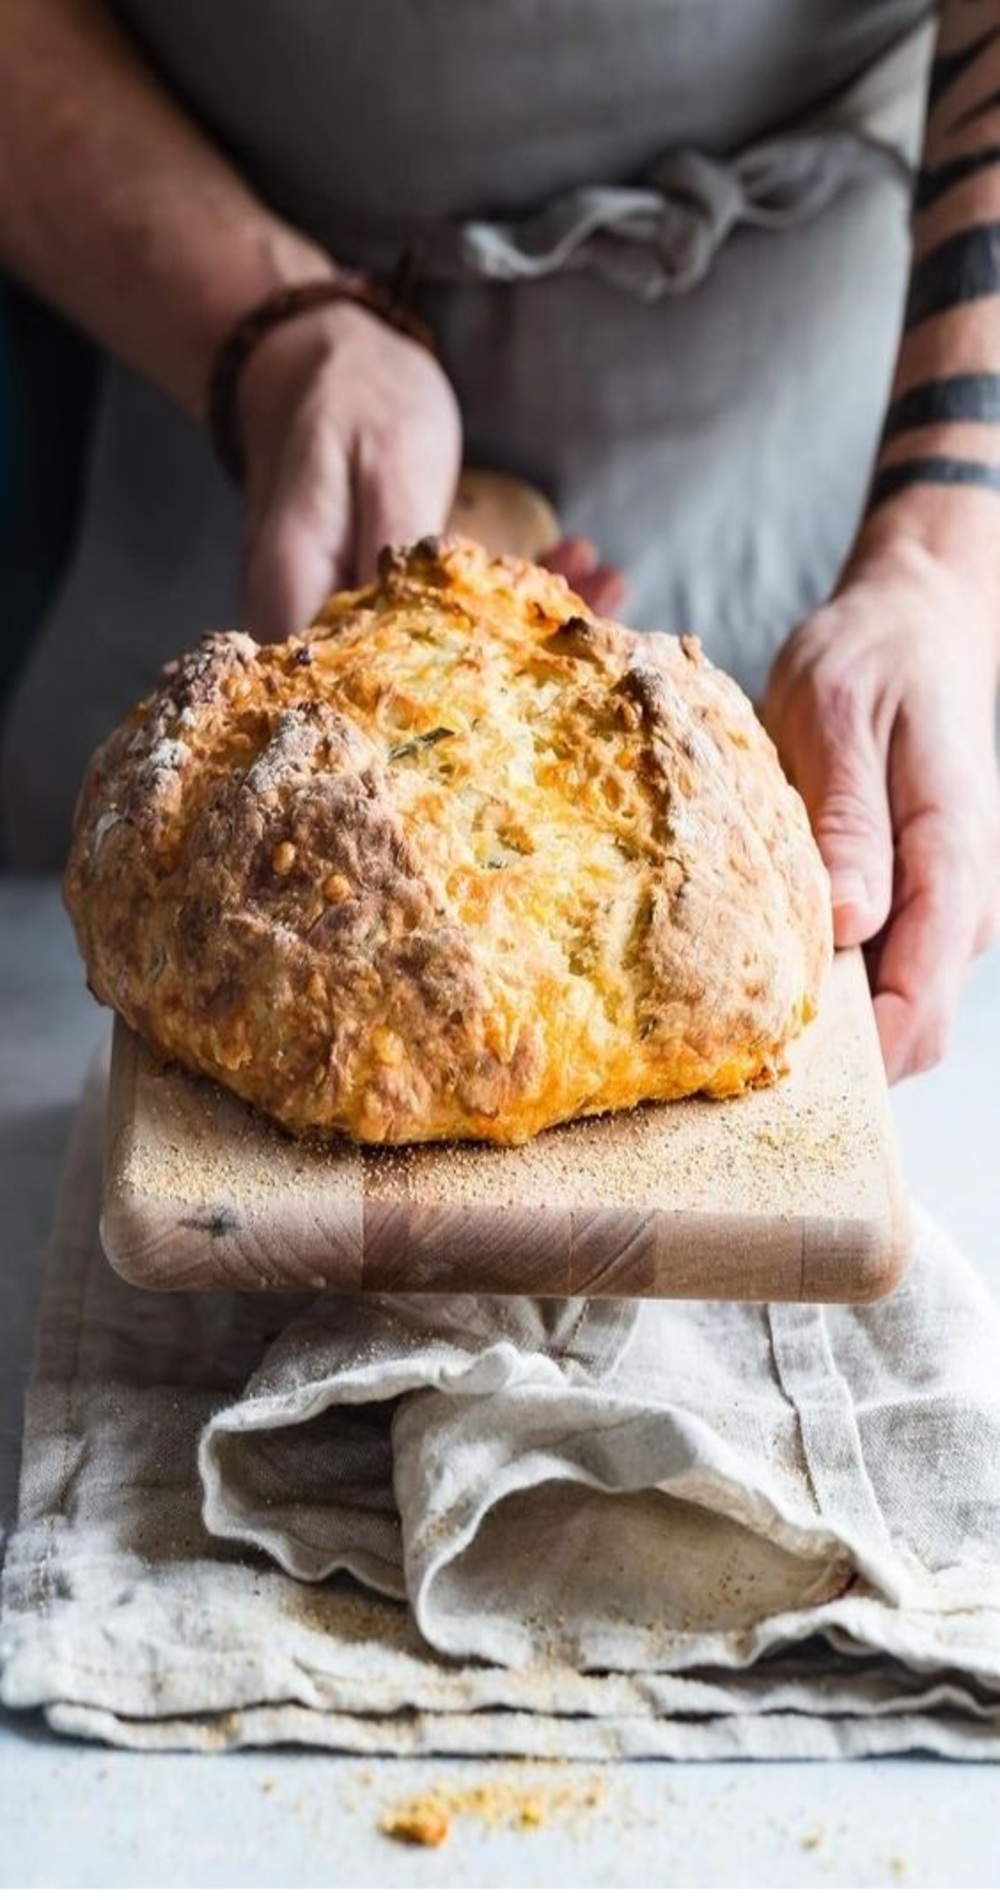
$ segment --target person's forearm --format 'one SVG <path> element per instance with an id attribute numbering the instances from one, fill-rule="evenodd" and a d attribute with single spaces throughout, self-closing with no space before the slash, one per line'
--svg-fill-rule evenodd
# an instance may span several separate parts
<path id="1" fill-rule="evenodd" d="M 895 538 L 913 541 L 971 573 L 997 599 L 1000 640 L 1000 0 L 944 0 L 940 38 L 932 74 L 925 154 L 915 193 L 914 259 L 897 370 L 862 541 L 884 545 Z"/>
<path id="2" fill-rule="evenodd" d="M 233 322 L 280 285 L 324 274 L 333 267 L 322 250 L 268 211 L 164 88 L 99 0 L 0 0 L 0 258 L 7 267 L 197 417 L 202 416 L 209 370 L 219 342 Z"/>

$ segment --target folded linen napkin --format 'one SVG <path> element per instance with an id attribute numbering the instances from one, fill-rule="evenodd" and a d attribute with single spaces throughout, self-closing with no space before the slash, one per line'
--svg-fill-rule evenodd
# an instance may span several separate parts
<path id="1" fill-rule="evenodd" d="M 102 1258 L 96 1232 L 104 1078 L 94 1078 L 85 1096 L 60 1197 L 29 1402 L 20 1513 L 6 1560 L 0 1622 L 0 1695 L 12 1707 L 41 1706 L 53 1727 L 134 1747 L 212 1748 L 294 1741 L 365 1752 L 694 1758 L 857 1755 L 920 1748 L 959 1758 L 1000 1758 L 1000 1313 L 969 1267 L 925 1220 L 912 1274 L 890 1301 L 870 1309 L 413 1298 L 303 1300 L 302 1296 L 148 1295 L 119 1283 Z"/>

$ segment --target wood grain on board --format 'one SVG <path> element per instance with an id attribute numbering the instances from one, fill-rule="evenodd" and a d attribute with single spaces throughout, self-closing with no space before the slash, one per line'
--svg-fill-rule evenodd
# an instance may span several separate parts
<path id="1" fill-rule="evenodd" d="M 584 1120 L 544 1133 L 518 1150 L 457 1143 L 363 1150 L 342 1140 L 326 1146 L 296 1142 L 215 1085 L 157 1061 L 120 1021 L 115 1025 L 102 1226 L 107 1257 L 129 1281 L 154 1289 L 236 1288 L 427 1291 L 862 1302 L 890 1292 L 909 1262 L 910 1229 L 873 1016 L 860 952 L 838 954 L 817 1019 L 793 1047 L 791 1073 L 775 1085 L 720 1104 L 697 1099 Z"/>

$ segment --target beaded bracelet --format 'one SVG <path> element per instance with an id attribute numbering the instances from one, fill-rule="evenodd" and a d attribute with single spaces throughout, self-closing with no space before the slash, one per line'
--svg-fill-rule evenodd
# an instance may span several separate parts
<path id="1" fill-rule="evenodd" d="M 207 427 L 219 460 L 237 484 L 242 484 L 245 471 L 245 455 L 237 403 L 238 385 L 250 355 L 265 336 L 284 322 L 327 305 L 348 301 L 358 304 L 387 324 L 433 351 L 434 345 L 431 329 L 393 289 L 360 272 L 343 271 L 332 277 L 279 289 L 240 318 L 221 343 L 214 360 L 209 381 L 206 406 Z"/>

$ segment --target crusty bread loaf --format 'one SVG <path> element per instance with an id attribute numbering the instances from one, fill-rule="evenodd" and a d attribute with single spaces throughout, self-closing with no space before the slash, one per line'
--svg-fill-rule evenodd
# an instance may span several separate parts
<path id="1" fill-rule="evenodd" d="M 559 1120 L 700 1091 L 725 1096 L 776 1076 L 786 1045 L 812 1013 L 831 952 L 829 887 L 804 811 L 746 697 L 688 638 L 635 634 L 591 616 L 562 580 L 527 564 L 489 559 L 473 542 L 426 542 L 384 555 L 377 585 L 329 601 L 320 626 L 281 645 L 258 647 L 242 633 L 215 634 L 164 672 L 159 687 L 95 753 L 80 800 L 65 890 L 93 989 L 159 1052 L 219 1080 L 295 1132 L 388 1143 L 462 1136 L 517 1143 Z"/>

